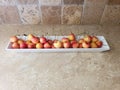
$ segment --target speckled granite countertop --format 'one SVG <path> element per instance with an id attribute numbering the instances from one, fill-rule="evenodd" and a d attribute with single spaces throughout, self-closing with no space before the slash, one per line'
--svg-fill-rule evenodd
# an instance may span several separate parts
<path id="1" fill-rule="evenodd" d="M 4 25 L 0 26 L 0 90 L 120 90 L 120 26 L 100 26 L 98 25 L 90 26 L 47 26 L 33 25 L 29 26 L 13 25 Z M 76 35 L 86 33 L 93 34 L 98 35 L 102 35 L 106 38 L 110 45 L 111 49 L 110 51 L 101 53 L 23 53 L 9 52 L 5 51 L 5 48 L 8 42 L 10 36 L 15 35 L 27 33 L 26 34 L 32 33 L 36 35 L 42 35 L 46 34 L 51 35 L 65 35 L 70 33 L 71 31 L 75 33 Z"/>

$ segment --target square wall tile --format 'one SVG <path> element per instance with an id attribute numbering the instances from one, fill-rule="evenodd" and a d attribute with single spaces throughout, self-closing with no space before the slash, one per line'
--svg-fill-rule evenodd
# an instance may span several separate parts
<path id="1" fill-rule="evenodd" d="M 63 3 L 66 4 L 83 4 L 84 2 L 84 0 L 63 0 Z"/>
<path id="2" fill-rule="evenodd" d="M 82 16 L 82 24 L 99 24 L 104 10 L 104 6 L 98 5 L 86 5 L 85 4 L 84 9 Z"/>
<path id="3" fill-rule="evenodd" d="M 59 6 L 43 6 L 41 7 L 42 15 L 42 24 L 61 24 L 61 7 Z"/>
<path id="4" fill-rule="evenodd" d="M 23 6 L 18 6 L 19 11 L 22 23 L 25 24 L 39 24 L 41 20 L 40 21 L 40 16 L 39 7 L 36 5 L 24 5 L 26 6 L 21 5 Z"/>
<path id="5" fill-rule="evenodd" d="M 101 24 L 120 24 L 120 6 L 106 6 L 101 20 Z"/>
<path id="6" fill-rule="evenodd" d="M 17 3 L 20 4 L 38 4 L 38 0 L 17 0 Z"/>
<path id="7" fill-rule="evenodd" d="M 53 6 L 57 5 L 61 5 L 61 2 L 63 1 L 59 0 L 38 0 L 40 1 L 42 5 L 53 5 Z"/>
<path id="8" fill-rule="evenodd" d="M 95 4 L 99 5 L 97 4 L 101 5 L 104 5 L 109 2 L 107 1 L 109 0 L 85 0 L 85 5 L 97 5 Z"/>
<path id="9" fill-rule="evenodd" d="M 82 10 L 82 5 L 80 6 L 64 6 L 63 9 L 62 24 L 80 24 L 81 20 Z"/>
<path id="10" fill-rule="evenodd" d="M 0 23 L 3 24 L 3 23 L 6 24 L 20 24 L 21 23 L 18 12 L 16 6 L 0 6 Z"/>
<path id="11" fill-rule="evenodd" d="M 112 5 L 120 5 L 120 0 L 109 0 L 109 4 Z"/>
<path id="12" fill-rule="evenodd" d="M 16 1 L 14 0 L 0 0 L 0 5 L 15 5 L 16 3 Z"/>

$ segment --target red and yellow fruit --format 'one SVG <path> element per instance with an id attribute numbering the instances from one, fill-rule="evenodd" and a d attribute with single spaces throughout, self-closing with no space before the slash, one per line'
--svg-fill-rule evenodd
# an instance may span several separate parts
<path id="1" fill-rule="evenodd" d="M 56 48 L 62 48 L 63 46 L 62 42 L 58 40 L 56 40 L 55 42 L 54 40 L 53 46 Z"/>
<path id="2" fill-rule="evenodd" d="M 94 42 L 93 42 L 90 44 L 91 48 L 98 48 L 97 44 Z"/>
<path id="3" fill-rule="evenodd" d="M 13 36 L 10 38 L 10 42 L 17 42 L 18 40 L 17 36 Z"/>
<path id="4" fill-rule="evenodd" d="M 90 43 L 86 42 L 83 42 L 82 45 L 83 48 L 90 48 Z"/>
<path id="5" fill-rule="evenodd" d="M 71 41 L 76 40 L 76 38 L 74 34 L 72 33 L 68 35 L 68 39 Z"/>
<path id="6" fill-rule="evenodd" d="M 39 49 L 43 48 L 43 44 L 41 43 L 37 43 L 36 46 L 37 49 Z"/>
<path id="7" fill-rule="evenodd" d="M 38 37 L 34 37 L 31 39 L 32 43 L 36 44 L 39 43 L 39 38 Z"/>
<path id="8" fill-rule="evenodd" d="M 92 37 L 90 35 L 86 35 L 85 37 L 84 35 L 84 39 L 83 37 L 84 41 L 86 41 L 88 43 L 90 43 L 92 41 Z"/>
<path id="9" fill-rule="evenodd" d="M 11 48 L 18 49 L 20 48 L 21 49 L 27 48 L 30 49 L 36 48 L 37 49 L 54 48 L 101 48 L 103 46 L 103 42 L 99 40 L 100 39 L 96 36 L 85 35 L 83 38 L 77 38 L 76 40 L 76 35 L 75 37 L 74 33 L 72 33 L 67 36 L 69 37 L 64 37 L 58 40 L 59 39 L 49 39 L 43 36 L 39 38 L 40 37 L 35 36 L 32 34 L 30 34 L 28 35 L 26 40 L 19 38 L 16 36 L 14 36 L 10 37 L 11 47 Z"/>
<path id="10" fill-rule="evenodd" d="M 13 42 L 11 46 L 13 49 L 19 49 L 20 47 L 20 46 L 17 42 Z"/>
<path id="11" fill-rule="evenodd" d="M 29 46 L 24 42 L 23 42 L 19 44 L 21 49 L 27 48 Z"/>
<path id="12" fill-rule="evenodd" d="M 72 45 L 72 48 L 79 48 L 79 43 L 78 42 L 74 42 Z"/>
<path id="13" fill-rule="evenodd" d="M 63 48 L 70 48 L 71 47 L 71 43 L 69 42 L 64 42 L 63 44 Z"/>
<path id="14" fill-rule="evenodd" d="M 52 48 L 51 43 L 50 45 L 47 41 L 44 45 L 44 48 Z"/>
<path id="15" fill-rule="evenodd" d="M 43 35 L 41 38 L 40 36 L 40 43 L 44 44 L 45 42 L 46 44 L 47 40 Z"/>

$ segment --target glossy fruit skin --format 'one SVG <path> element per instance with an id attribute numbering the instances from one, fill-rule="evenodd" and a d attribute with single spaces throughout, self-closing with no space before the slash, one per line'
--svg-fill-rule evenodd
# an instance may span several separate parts
<path id="1" fill-rule="evenodd" d="M 32 34 L 30 34 L 27 36 L 27 40 L 31 41 L 32 39 L 32 38 L 36 37 Z"/>
<path id="2" fill-rule="evenodd" d="M 39 43 L 36 44 L 36 49 L 42 49 L 43 48 L 43 44 Z"/>
<path id="3" fill-rule="evenodd" d="M 71 47 L 71 43 L 69 42 L 64 42 L 63 44 L 63 48 L 70 48 Z"/>
<path id="4" fill-rule="evenodd" d="M 47 40 L 43 35 L 42 37 L 40 37 L 39 41 L 40 39 L 40 43 L 44 44 L 45 42 L 46 44 Z"/>
<path id="5" fill-rule="evenodd" d="M 27 48 L 27 44 L 24 42 L 19 44 L 21 49 Z"/>
<path id="6" fill-rule="evenodd" d="M 79 48 L 79 43 L 77 42 L 72 44 L 72 48 Z"/>
<path id="7" fill-rule="evenodd" d="M 18 41 L 18 45 L 19 44 L 26 42 L 25 41 L 21 39 L 18 39 L 17 43 Z"/>
<path id="8" fill-rule="evenodd" d="M 103 42 L 98 40 L 96 43 L 99 49 L 100 48 L 103 46 Z"/>
<path id="9" fill-rule="evenodd" d="M 58 40 L 56 41 L 54 41 L 53 46 L 56 48 L 62 48 L 63 46 L 62 42 Z"/>
<path id="10" fill-rule="evenodd" d="M 83 49 L 84 48 L 90 48 L 90 43 L 84 42 L 82 44 Z"/>
<path id="11" fill-rule="evenodd" d="M 48 39 L 47 41 L 51 46 L 53 44 L 53 40 Z"/>
<path id="12" fill-rule="evenodd" d="M 44 48 L 52 48 L 52 47 L 47 41 L 44 45 Z"/>
<path id="13" fill-rule="evenodd" d="M 17 42 L 13 42 L 11 46 L 13 49 L 19 49 L 20 47 L 20 46 Z"/>
<path id="14" fill-rule="evenodd" d="M 91 43 L 91 48 L 98 48 L 97 44 L 94 42 Z"/>
<path id="15" fill-rule="evenodd" d="M 92 42 L 97 42 L 99 39 L 95 36 L 92 37 Z"/>
<path id="16" fill-rule="evenodd" d="M 28 40 L 27 40 L 24 42 L 28 45 L 29 44 L 33 42 L 29 40 Z"/>
<path id="17" fill-rule="evenodd" d="M 37 47 L 36 46 L 34 43 L 29 43 L 28 46 L 29 49 L 33 49 Z"/>
<path id="18" fill-rule="evenodd" d="M 35 37 L 31 39 L 32 43 L 36 44 L 39 43 L 39 38 L 37 37 Z"/>
<path id="19" fill-rule="evenodd" d="M 70 44 L 77 43 L 77 41 L 75 40 L 73 40 L 69 42 L 72 43 Z"/>
<path id="20" fill-rule="evenodd" d="M 92 37 L 89 35 L 85 35 L 87 36 L 84 36 L 83 40 L 84 38 L 84 42 L 85 41 L 88 43 L 92 42 Z"/>
<path id="21" fill-rule="evenodd" d="M 76 38 L 74 34 L 72 32 L 69 36 L 68 34 L 68 39 L 71 41 L 76 40 Z"/>
<path id="22" fill-rule="evenodd" d="M 17 36 L 13 36 L 10 38 L 10 42 L 17 42 L 18 40 Z"/>
<path id="23" fill-rule="evenodd" d="M 62 43 L 69 42 L 69 39 L 67 38 L 62 38 L 61 42 L 62 40 Z"/>
<path id="24" fill-rule="evenodd" d="M 78 41 L 80 44 L 84 42 L 84 39 L 81 39 Z"/>

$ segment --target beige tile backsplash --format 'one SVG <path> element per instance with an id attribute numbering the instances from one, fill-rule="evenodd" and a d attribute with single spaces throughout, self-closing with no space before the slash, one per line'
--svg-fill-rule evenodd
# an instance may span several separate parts
<path id="1" fill-rule="evenodd" d="M 17 7 L 15 6 L 0 6 L 0 24 L 20 24 L 21 22 L 18 12 Z"/>
<path id="2" fill-rule="evenodd" d="M 88 4 L 84 5 L 83 9 L 84 9 L 82 16 L 82 19 L 81 24 L 99 24 L 100 22 L 100 20 L 102 16 L 104 9 L 104 5 L 100 4 L 96 5 L 98 4 L 94 4 L 92 5 L 90 4 L 86 5 Z"/>
<path id="3" fill-rule="evenodd" d="M 41 21 L 40 16 L 39 7 L 36 5 L 27 5 L 29 6 L 25 5 L 23 6 L 19 5 L 18 8 L 19 13 L 21 20 L 23 24 L 39 24 Z"/>
<path id="4" fill-rule="evenodd" d="M 42 15 L 42 23 L 45 24 L 61 24 L 61 7 L 59 6 L 43 6 L 41 7 Z"/>
<path id="5" fill-rule="evenodd" d="M 83 8 L 81 4 L 81 7 L 80 5 L 78 6 L 74 5 L 76 6 L 65 6 L 63 7 L 63 11 L 62 24 L 80 24 L 81 20 L 82 12 Z"/>
<path id="6" fill-rule="evenodd" d="M 63 24 L 67 25 L 70 24 L 74 25 L 89 24 L 120 24 L 120 0 L 0 0 L 0 24 Z"/>

